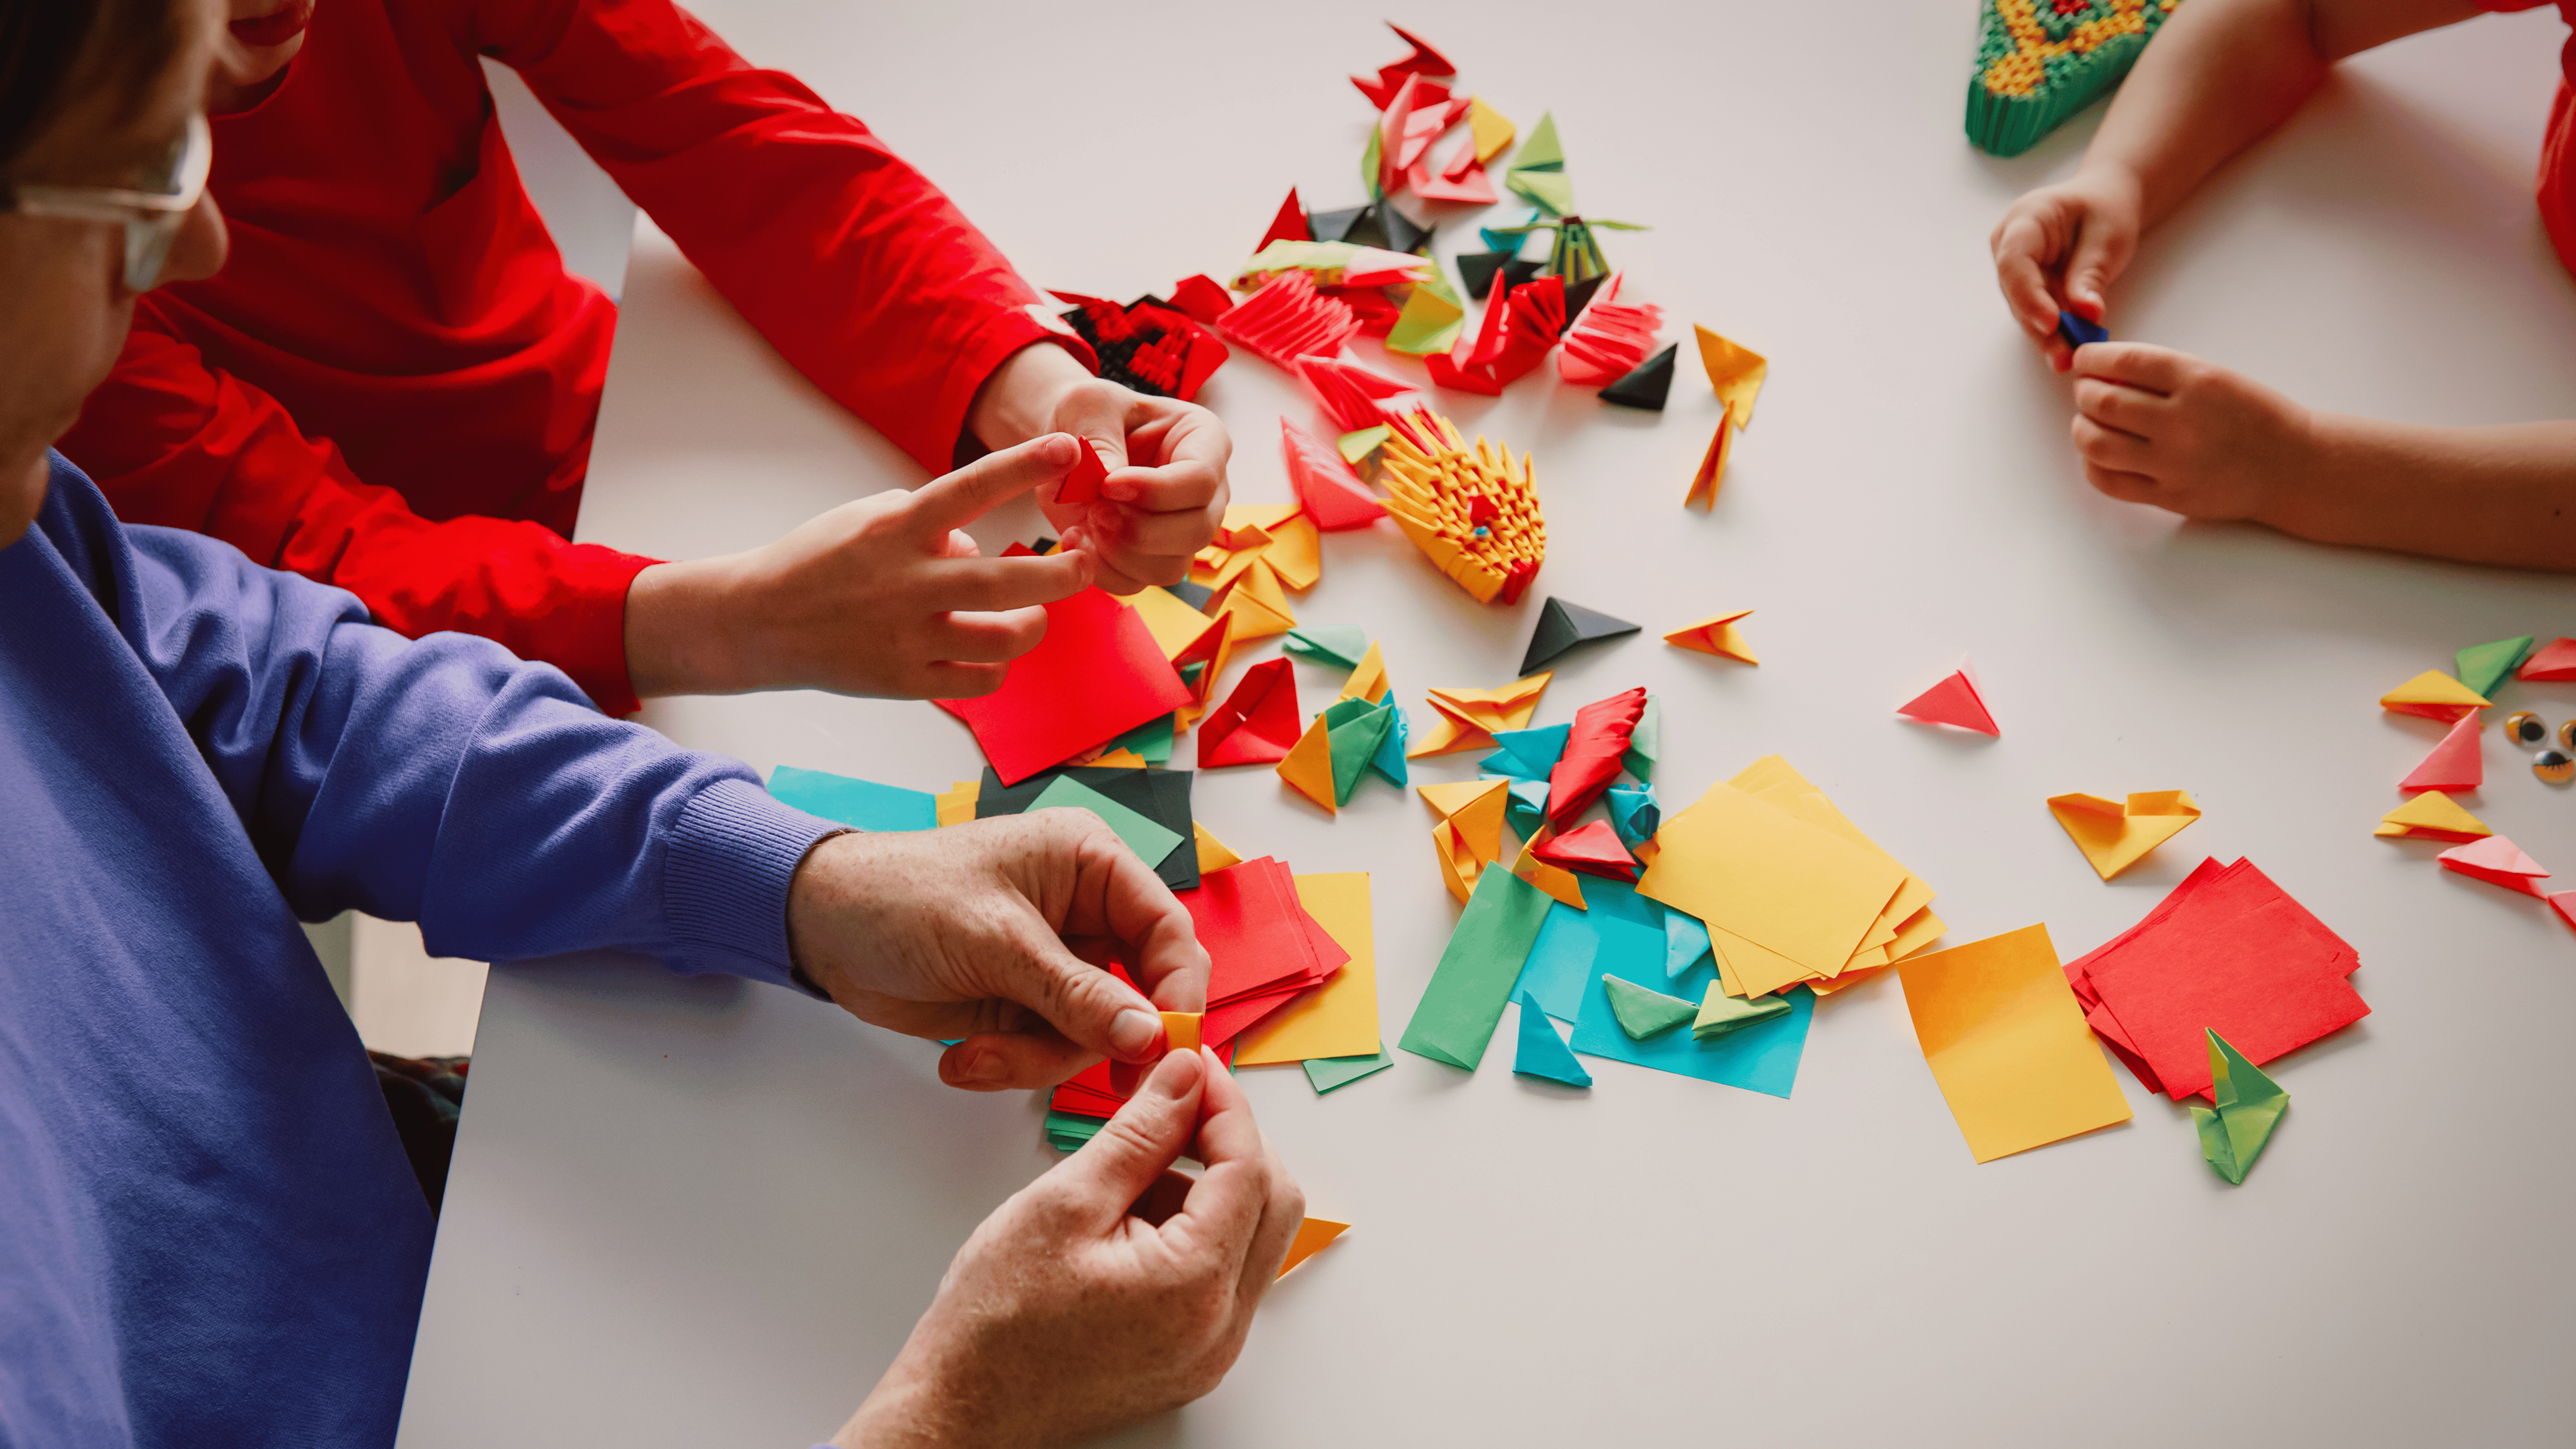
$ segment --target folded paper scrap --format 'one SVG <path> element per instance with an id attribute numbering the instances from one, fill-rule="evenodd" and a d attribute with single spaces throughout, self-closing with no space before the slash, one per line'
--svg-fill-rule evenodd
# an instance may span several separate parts
<path id="1" fill-rule="evenodd" d="M 2288 1094 L 2212 1029 L 2207 1032 L 2215 1106 L 2205 1107 L 2195 1103 L 2190 1106 L 2205 1160 L 2217 1174 L 2232 1185 L 2241 1185 L 2257 1158 L 2261 1155 L 2289 1102 Z"/>
<path id="2" fill-rule="evenodd" d="M 2108 881 L 2127 869 L 2156 847 L 2200 818 L 2201 812 L 2186 790 L 2130 793 L 2125 803 L 2079 793 L 2052 797 L 2046 802 L 2051 812 L 2102 879 Z"/>

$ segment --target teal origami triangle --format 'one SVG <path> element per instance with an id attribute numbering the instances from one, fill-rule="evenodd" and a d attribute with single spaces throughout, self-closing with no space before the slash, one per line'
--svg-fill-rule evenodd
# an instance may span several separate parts
<path id="1" fill-rule="evenodd" d="M 1604 975 L 1602 979 L 1612 1012 L 1624 1032 L 1634 1040 L 1645 1040 L 1692 1021 L 1699 1015 L 1699 1007 L 1692 1002 L 1655 992 L 1612 975 Z"/>
<path id="2" fill-rule="evenodd" d="M 1589 1087 L 1594 1080 L 1578 1061 L 1530 993 L 1524 990 L 1514 997 L 1519 1004 L 1519 1031 L 1513 1071 L 1517 1074 L 1539 1077 L 1578 1087 Z"/>
<path id="3" fill-rule="evenodd" d="M 1409 719 L 1401 708 L 1392 706 L 1392 688 L 1378 702 L 1391 706 L 1391 727 L 1369 762 L 1369 768 L 1401 790 L 1409 786 L 1409 777 L 1405 754 L 1409 746 Z"/>
<path id="4" fill-rule="evenodd" d="M 2191 1107 L 2206 1161 L 2224 1180 L 2240 1185 L 2267 1144 L 2290 1100 L 2283 1090 L 2213 1030 L 2207 1030 L 2216 1108 Z"/>
<path id="5" fill-rule="evenodd" d="M 1355 669 L 1365 655 L 1369 639 L 1365 630 L 1358 626 L 1300 626 L 1289 631 L 1281 641 L 1287 653 L 1318 662 L 1333 664 L 1345 669 Z"/>
<path id="6" fill-rule="evenodd" d="M 2535 641 L 2532 635 L 2462 648 L 2455 653 L 2455 676 L 2465 685 L 2479 695 L 2492 698 L 2495 692 L 2524 660 Z"/>
<path id="7" fill-rule="evenodd" d="M 1614 786 L 1607 791 L 1604 798 L 1614 832 L 1632 852 L 1657 833 L 1660 827 L 1660 809 L 1651 785 L 1640 784 L 1632 786 Z"/>
<path id="8" fill-rule="evenodd" d="M 1666 967 L 1668 979 L 1677 981 L 1702 959 L 1712 954 L 1712 942 L 1705 926 L 1699 919 L 1685 912 L 1667 907 L 1664 919 L 1666 942 Z"/>
<path id="9" fill-rule="evenodd" d="M 1570 723 L 1540 728 L 1499 732 L 1493 736 L 1499 749 L 1479 763 L 1480 774 L 1487 777 L 1497 776 L 1544 781 L 1548 779 L 1566 747 L 1571 728 Z"/>
<path id="10" fill-rule="evenodd" d="M 1549 787 L 1548 780 L 1511 779 L 1506 806 L 1507 823 L 1516 835 L 1525 841 L 1534 839 L 1545 818 Z"/>

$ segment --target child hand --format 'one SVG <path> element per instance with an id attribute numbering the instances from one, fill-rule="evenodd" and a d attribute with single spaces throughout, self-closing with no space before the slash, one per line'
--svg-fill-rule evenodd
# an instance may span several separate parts
<path id="1" fill-rule="evenodd" d="M 2072 348 L 2057 333 L 2059 311 L 2064 310 L 2099 324 L 2105 317 L 2104 290 L 2125 268 L 2134 253 L 2140 230 L 2140 202 L 2136 183 L 2115 172 L 2093 168 L 2065 182 L 2035 190 L 2018 199 L 1999 222 L 1989 240 L 2000 286 L 2016 319 L 2041 347 L 2058 371 L 2068 370 Z"/>
<path id="2" fill-rule="evenodd" d="M 1232 445 L 1222 422 L 1208 409 L 1171 399 L 1148 396 L 1108 381 L 1086 378 L 1066 388 L 1047 416 L 1046 426 L 1089 439 L 1108 473 L 1095 503 L 1066 505 L 1043 500 L 1044 513 L 1061 528 L 1066 547 L 1087 550 L 1099 560 L 1098 585 L 1113 593 L 1128 594 L 1148 585 L 1173 584 L 1185 577 L 1193 555 L 1213 540 L 1229 498 L 1225 472 Z"/>
<path id="3" fill-rule="evenodd" d="M 2118 341 L 2085 345 L 2072 353 L 2077 411 L 2072 433 L 2092 486 L 2118 500 L 2152 504 L 2195 519 L 2268 521 L 2277 499 L 2289 496 L 2308 473 L 2318 448 L 2312 415 L 2298 403 L 2243 376 L 2182 353 L 2145 344 Z"/>

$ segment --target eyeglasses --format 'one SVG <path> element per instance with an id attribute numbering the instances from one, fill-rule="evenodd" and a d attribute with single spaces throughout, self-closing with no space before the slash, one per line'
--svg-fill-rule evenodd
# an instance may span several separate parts
<path id="1" fill-rule="evenodd" d="M 155 286 L 172 247 L 188 216 L 204 197 L 213 154 L 209 122 L 202 114 L 192 115 L 184 133 L 136 190 L 0 182 L 0 210 L 27 215 L 122 224 L 124 232 L 124 278 L 127 288 L 140 293 Z"/>

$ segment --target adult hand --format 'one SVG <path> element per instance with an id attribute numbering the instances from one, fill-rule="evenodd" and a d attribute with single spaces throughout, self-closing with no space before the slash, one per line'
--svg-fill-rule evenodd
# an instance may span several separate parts
<path id="1" fill-rule="evenodd" d="M 1210 962 L 1188 914 L 1161 880 L 1096 816 L 1084 810 L 1052 809 L 912 833 L 841 834 L 816 845 L 791 881 L 787 915 L 791 951 L 806 975 L 850 1013 L 889 1030 L 954 1043 L 940 1059 L 940 1077 L 951 1086 L 990 1091 L 1053 1086 L 1107 1056 L 1126 1063 L 1154 1062 L 1164 1047 L 1159 1010 L 1203 1010 Z M 1145 996 L 1094 962 L 1113 955 L 1123 963 Z"/>
<path id="2" fill-rule="evenodd" d="M 638 696 L 799 688 L 888 697 L 967 698 L 999 688 L 1009 661 L 1033 648 L 1045 633 L 1045 604 L 1078 592 L 1094 579 L 1094 561 L 1086 554 L 986 559 L 961 527 L 1010 497 L 1063 479 L 1078 457 L 1072 438 L 1051 433 L 994 454 L 913 490 L 890 490 L 826 511 L 765 547 L 726 557 L 653 566 L 636 575 L 627 599 L 626 636 L 630 675 Z"/>
<path id="3" fill-rule="evenodd" d="M 2072 349 L 2056 331 L 2061 309 L 2100 324 L 2106 316 L 2105 291 L 2132 259 L 2140 233 L 2141 202 L 2137 181 L 2115 168 L 2093 167 L 2066 182 L 2034 190 L 2014 202 L 1989 238 L 1999 284 L 2014 316 L 2061 372 L 2069 368 Z"/>
<path id="4" fill-rule="evenodd" d="M 2276 499 L 2303 485 L 2318 455 L 2318 434 L 2310 410 L 2239 374 L 2170 349 L 2117 341 L 2087 345 L 2074 351 L 2076 417 L 2071 428 L 2090 483 L 2115 499 L 2153 504 L 2194 518 L 2268 520 Z"/>
<path id="5" fill-rule="evenodd" d="M 1083 1440 L 1189 1402 L 1213 1389 L 1240 1352 L 1254 1312 L 1304 1216 L 1304 1197 L 1254 1124 L 1240 1086 L 1210 1052 L 1171 1052 L 1094 1139 L 998 1208 L 958 1251 L 932 1305 L 870 1397 L 832 1442 L 846 1449 L 893 1445 L 1015 1448 Z M 1206 1171 L 1194 1181 L 1171 1169 L 1194 1137 Z"/>
<path id="6" fill-rule="evenodd" d="M 1024 348 L 995 371 L 970 411 L 970 427 L 987 446 L 1001 447 L 1053 430 L 1089 439 L 1108 473 L 1095 503 L 1060 504 L 1049 489 L 1041 506 L 1068 550 L 1086 551 L 1097 559 L 1097 583 L 1120 595 L 1185 578 L 1191 556 L 1212 541 L 1227 503 L 1231 436 L 1211 411 L 1193 404 L 1149 396 L 1092 376 L 1065 350 L 1043 343 Z"/>

